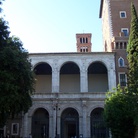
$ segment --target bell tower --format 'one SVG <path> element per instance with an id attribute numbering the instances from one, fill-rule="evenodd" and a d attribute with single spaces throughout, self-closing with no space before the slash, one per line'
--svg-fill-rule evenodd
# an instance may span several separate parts
<path id="1" fill-rule="evenodd" d="M 80 34 L 76 34 L 76 39 L 77 43 L 76 44 L 77 48 L 77 52 L 91 52 L 91 44 L 92 46 L 91 41 L 91 33 L 84 33 Z"/>

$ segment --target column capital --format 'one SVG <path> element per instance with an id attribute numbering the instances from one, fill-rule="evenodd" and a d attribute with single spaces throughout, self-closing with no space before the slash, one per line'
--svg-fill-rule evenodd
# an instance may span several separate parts
<path id="1" fill-rule="evenodd" d="M 83 64 L 81 67 L 80 72 L 84 73 L 87 72 L 87 69 L 85 65 Z"/>

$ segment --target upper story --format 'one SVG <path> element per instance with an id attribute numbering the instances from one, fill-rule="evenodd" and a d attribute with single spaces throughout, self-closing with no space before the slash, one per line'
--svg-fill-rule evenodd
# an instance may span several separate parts
<path id="1" fill-rule="evenodd" d="M 61 93 L 71 94 L 92 93 L 103 93 L 108 91 L 111 90 L 116 87 L 115 63 L 114 61 L 115 59 L 114 53 L 98 52 L 92 52 L 84 53 L 76 52 L 74 53 L 41 53 L 29 54 L 29 58 L 31 59 L 32 64 L 35 75 L 36 82 L 35 86 L 36 94 L 40 94 Z"/>
<path id="2" fill-rule="evenodd" d="M 119 49 L 120 50 L 124 49 L 125 50 L 127 46 L 128 38 L 130 30 L 131 12 L 131 0 L 101 0 L 100 10 L 100 14 L 99 15 L 102 20 L 102 25 L 103 39 L 104 47 L 105 51 L 115 51 Z M 136 9 L 138 12 L 138 0 L 133 0 Z"/>

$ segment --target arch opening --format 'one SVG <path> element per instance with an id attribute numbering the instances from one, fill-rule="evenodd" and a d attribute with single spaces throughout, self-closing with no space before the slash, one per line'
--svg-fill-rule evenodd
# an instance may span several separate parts
<path id="1" fill-rule="evenodd" d="M 75 137 L 78 138 L 79 136 L 79 117 L 78 113 L 75 109 L 71 108 L 68 108 L 64 110 L 61 117 L 61 138 L 72 138 L 70 137 L 75 138 Z"/>
<path id="2" fill-rule="evenodd" d="M 52 69 L 50 65 L 46 63 L 41 63 L 39 64 L 34 68 L 35 78 L 36 79 L 35 90 L 36 93 L 50 93 L 52 90 Z"/>
<path id="3" fill-rule="evenodd" d="M 72 62 L 67 62 L 69 63 L 66 63 L 61 67 L 60 72 L 60 92 L 69 93 L 76 93 L 80 92 L 80 71 L 78 66 L 76 66 L 78 65 Z"/>
<path id="4" fill-rule="evenodd" d="M 32 133 L 32 138 L 40 138 L 38 137 L 43 138 L 49 138 L 49 115 L 48 111 L 42 108 L 40 108 L 36 110 L 32 117 L 32 130 L 31 135 Z"/>
<path id="5" fill-rule="evenodd" d="M 94 62 L 96 63 L 93 63 L 89 66 L 88 71 L 88 92 L 107 92 L 108 90 L 108 80 L 107 69 L 103 63 L 99 62 Z"/>
<path id="6" fill-rule="evenodd" d="M 98 108 L 94 109 L 91 113 L 91 137 L 94 138 L 109 138 L 109 130 L 106 126 L 104 121 L 103 114 L 104 109 L 102 108 Z"/>

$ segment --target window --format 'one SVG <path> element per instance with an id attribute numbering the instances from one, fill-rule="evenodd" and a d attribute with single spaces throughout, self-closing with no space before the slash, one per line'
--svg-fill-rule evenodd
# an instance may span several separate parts
<path id="1" fill-rule="evenodd" d="M 88 43 L 88 38 L 86 38 L 86 43 Z"/>
<path id="2" fill-rule="evenodd" d="M 19 129 L 19 123 L 12 123 L 11 131 L 12 135 L 18 135 Z"/>
<path id="3" fill-rule="evenodd" d="M 126 86 L 127 81 L 126 74 L 124 73 L 119 73 L 119 80 L 120 86 Z"/>
<path id="4" fill-rule="evenodd" d="M 128 28 L 122 28 L 121 31 L 122 32 L 124 33 L 124 36 L 128 36 L 129 35 Z"/>
<path id="5" fill-rule="evenodd" d="M 124 48 L 125 50 L 127 46 L 127 42 L 124 42 Z"/>
<path id="6" fill-rule="evenodd" d="M 80 38 L 80 43 L 82 43 L 82 38 Z"/>
<path id="7" fill-rule="evenodd" d="M 124 11 L 120 11 L 120 18 L 126 18 L 126 12 Z"/>
<path id="8" fill-rule="evenodd" d="M 88 52 L 88 48 L 86 46 L 82 46 L 84 47 L 81 47 L 80 51 L 83 52 Z"/>
<path id="9" fill-rule="evenodd" d="M 119 46 L 117 45 L 119 45 L 117 41 L 116 44 L 116 48 L 117 50 Z"/>
<path id="10" fill-rule="evenodd" d="M 85 43 L 85 38 L 83 38 L 83 43 Z"/>
<path id="11" fill-rule="evenodd" d="M 118 66 L 120 67 L 124 67 L 124 60 L 121 56 L 118 60 Z"/>
<path id="12" fill-rule="evenodd" d="M 123 45 L 121 41 L 120 43 L 120 49 L 122 49 L 122 45 Z"/>
<path id="13" fill-rule="evenodd" d="M 84 38 L 80 38 L 80 43 L 88 43 L 88 38 L 86 37 L 87 38 L 82 37 Z"/>

